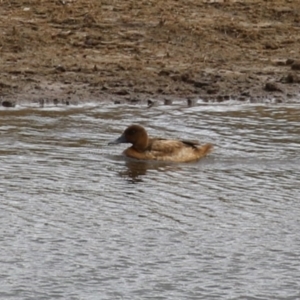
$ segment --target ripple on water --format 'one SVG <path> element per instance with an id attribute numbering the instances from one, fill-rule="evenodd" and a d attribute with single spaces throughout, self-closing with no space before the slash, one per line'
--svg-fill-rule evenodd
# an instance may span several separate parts
<path id="1" fill-rule="evenodd" d="M 93 105 L 65 109 L 57 108 L 47 109 L 21 108 L 8 111 L 0 110 L 0 130 L 1 134 L 0 215 L 2 222 L 2 233 L 0 239 L 1 297 L 15 299 L 196 299 L 299 299 L 299 268 L 300 240 L 298 232 L 300 220 L 299 188 L 300 168 L 298 163 L 300 112 L 298 106 L 272 105 L 237 105 L 205 104 L 185 109 L 177 104 L 173 107 L 156 107 L 145 109 L 138 106 Z M 131 123 L 138 123 L 146 127 L 153 136 L 190 139 L 213 143 L 216 149 L 210 156 L 196 163 L 178 164 L 125 160 L 120 154 L 125 146 L 110 147 L 106 143 L 116 137 Z"/>

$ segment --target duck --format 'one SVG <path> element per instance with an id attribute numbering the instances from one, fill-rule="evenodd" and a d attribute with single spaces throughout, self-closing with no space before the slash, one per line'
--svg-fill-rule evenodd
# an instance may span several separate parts
<path id="1" fill-rule="evenodd" d="M 142 160 L 152 160 L 172 162 L 190 162 L 197 161 L 211 152 L 213 148 L 213 145 L 209 143 L 202 145 L 195 141 L 166 139 L 149 137 L 145 128 L 139 125 L 133 124 L 126 128 L 120 137 L 108 143 L 110 145 L 124 143 L 129 143 L 133 145 L 122 152 L 127 157 Z"/>

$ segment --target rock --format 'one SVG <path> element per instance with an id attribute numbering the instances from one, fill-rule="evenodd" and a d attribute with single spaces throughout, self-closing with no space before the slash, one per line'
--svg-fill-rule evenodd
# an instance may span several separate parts
<path id="1" fill-rule="evenodd" d="M 241 94 L 241 96 L 250 97 L 251 96 L 250 91 L 243 91 Z"/>
<path id="2" fill-rule="evenodd" d="M 287 93 L 286 97 L 287 95 L 287 98 L 292 99 L 298 98 L 299 95 L 298 90 L 297 92 L 293 92 Z"/>
<path id="3" fill-rule="evenodd" d="M 64 66 L 60 65 L 59 65 L 55 67 L 56 71 L 62 72 L 66 72 L 66 70 Z"/>
<path id="4" fill-rule="evenodd" d="M 164 105 L 172 105 L 172 100 L 170 99 L 165 99 L 164 101 Z"/>
<path id="5" fill-rule="evenodd" d="M 292 65 L 294 62 L 294 60 L 292 59 L 287 59 L 286 61 L 286 65 Z"/>
<path id="6" fill-rule="evenodd" d="M 170 78 L 174 81 L 176 82 L 181 80 L 181 76 L 177 74 L 172 74 L 174 75 L 170 75 Z"/>
<path id="7" fill-rule="evenodd" d="M 194 87 L 199 88 L 201 88 L 205 86 L 208 86 L 210 84 L 208 82 L 194 81 L 193 80 Z"/>
<path id="8" fill-rule="evenodd" d="M 247 100 L 247 98 L 243 96 L 242 96 L 238 97 L 239 102 L 240 101 L 244 101 L 243 102 Z"/>
<path id="9" fill-rule="evenodd" d="M 218 103 L 219 102 L 223 102 L 224 101 L 224 97 L 222 95 L 218 95 L 216 99 Z"/>
<path id="10" fill-rule="evenodd" d="M 193 107 L 197 105 L 197 99 L 193 99 L 189 98 L 188 97 L 187 102 L 188 107 Z"/>
<path id="11" fill-rule="evenodd" d="M 189 74 L 188 73 L 184 73 L 183 75 L 182 73 L 180 77 L 181 81 L 189 83 L 191 79 L 190 78 Z"/>
<path id="12" fill-rule="evenodd" d="M 283 103 L 284 101 L 283 97 L 277 96 L 276 96 L 273 101 L 275 102 L 273 103 Z"/>
<path id="13" fill-rule="evenodd" d="M 275 60 L 274 63 L 274 65 L 279 66 L 286 66 L 286 61 L 284 60 Z"/>
<path id="14" fill-rule="evenodd" d="M 267 82 L 265 85 L 264 89 L 269 92 L 274 92 L 278 91 L 279 92 L 283 92 L 283 90 L 280 86 L 280 85 L 274 82 Z"/>
<path id="15" fill-rule="evenodd" d="M 116 95 L 120 95 L 124 96 L 125 95 L 129 95 L 130 94 L 126 89 L 122 89 L 115 92 Z"/>
<path id="16" fill-rule="evenodd" d="M 1 104 L 3 107 L 12 108 L 10 107 L 15 107 L 16 103 L 14 101 L 8 100 L 3 100 L 1 103 Z"/>
<path id="17" fill-rule="evenodd" d="M 132 104 L 137 104 L 141 102 L 142 101 L 138 98 L 134 97 L 132 98 L 131 98 L 127 101 Z"/>
<path id="18" fill-rule="evenodd" d="M 277 7 L 277 6 L 273 8 L 274 12 L 276 12 L 278 15 L 290 13 L 293 11 L 292 8 L 283 6 Z"/>
<path id="19" fill-rule="evenodd" d="M 266 42 L 265 45 L 265 49 L 270 50 L 275 50 L 279 48 L 277 44 L 274 42 Z"/>
<path id="20" fill-rule="evenodd" d="M 300 83 L 300 76 L 296 75 L 298 74 L 289 73 L 284 79 L 283 77 L 283 81 L 286 83 Z"/>
<path id="21" fill-rule="evenodd" d="M 158 105 L 158 102 L 150 99 L 148 99 L 147 102 L 147 107 L 150 108 Z"/>
<path id="22" fill-rule="evenodd" d="M 170 70 L 164 70 L 166 69 L 162 70 L 157 74 L 160 76 L 169 76 L 171 72 Z"/>
<path id="23" fill-rule="evenodd" d="M 202 96 L 200 96 L 200 100 L 201 98 L 203 102 L 208 102 L 209 101 L 209 97 L 204 95 Z"/>
<path id="24" fill-rule="evenodd" d="M 220 89 L 213 87 L 209 87 L 211 88 L 207 89 L 207 94 L 212 95 L 213 94 L 217 94 L 219 90 Z"/>
<path id="25" fill-rule="evenodd" d="M 43 108 L 45 104 L 45 100 L 43 99 L 39 99 L 39 103 L 40 107 L 42 107 Z"/>
<path id="26" fill-rule="evenodd" d="M 294 61 L 291 66 L 291 69 L 294 70 L 300 70 L 300 61 Z"/>

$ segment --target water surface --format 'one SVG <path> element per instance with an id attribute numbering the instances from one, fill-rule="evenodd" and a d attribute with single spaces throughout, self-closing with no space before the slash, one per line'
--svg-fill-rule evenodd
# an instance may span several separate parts
<path id="1" fill-rule="evenodd" d="M 51 107 L 46 108 L 18 107 L 14 109 L 0 109 L 0 132 L 1 136 L 0 209 L 1 228 L 0 243 L 0 298 L 5 299 L 242 299 L 300 299 L 300 293 L 300 192 L 299 184 L 300 172 L 299 156 L 300 144 L 300 109 L 297 105 L 204 104 L 189 109 L 179 104 L 148 109 L 140 106 L 90 105 L 79 107 Z M 108 146 L 109 141 L 116 138 L 131 123 L 142 124 L 154 136 L 189 139 L 213 143 L 216 149 L 211 155 L 195 163 L 179 164 L 126 160 L 120 155 L 126 145 Z"/>

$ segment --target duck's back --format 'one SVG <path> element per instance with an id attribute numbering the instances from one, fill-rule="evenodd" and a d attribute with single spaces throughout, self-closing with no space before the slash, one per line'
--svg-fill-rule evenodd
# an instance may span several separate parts
<path id="1" fill-rule="evenodd" d="M 150 139 L 148 148 L 142 152 L 137 152 L 131 147 L 125 151 L 125 155 L 139 159 L 150 160 L 170 161 L 175 162 L 185 162 L 194 161 L 199 159 L 204 156 L 210 152 L 212 148 L 212 144 L 207 144 L 200 146 L 197 142 L 191 141 L 170 140 L 164 139 Z"/>

